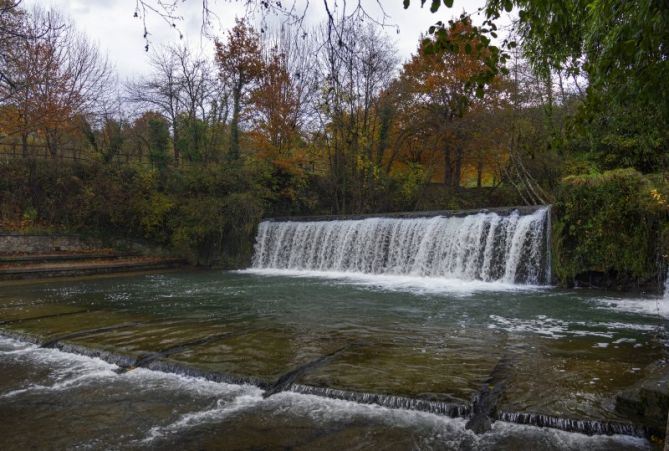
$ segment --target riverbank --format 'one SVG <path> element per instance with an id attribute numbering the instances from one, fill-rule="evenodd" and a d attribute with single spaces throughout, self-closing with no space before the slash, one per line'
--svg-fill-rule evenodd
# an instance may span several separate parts
<path id="1" fill-rule="evenodd" d="M 118 273 L 163 270 L 181 267 L 187 263 L 185 259 L 171 256 L 166 252 L 157 248 L 125 241 L 116 243 L 115 248 L 105 247 L 100 240 L 86 239 L 76 235 L 0 233 L 0 281 L 50 278 L 59 277 L 74 277 Z"/>

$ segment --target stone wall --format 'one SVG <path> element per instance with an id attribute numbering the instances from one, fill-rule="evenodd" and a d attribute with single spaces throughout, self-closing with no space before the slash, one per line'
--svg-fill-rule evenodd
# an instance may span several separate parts
<path id="1" fill-rule="evenodd" d="M 51 235 L 43 234 L 25 234 L 10 232 L 0 232 L 0 255 L 31 254 L 76 253 L 99 251 L 106 249 L 110 249 L 117 253 L 128 255 L 141 255 L 170 257 L 174 255 L 168 249 L 148 242 L 129 240 L 130 239 L 84 237 L 73 235 L 55 234 Z"/>
<path id="2" fill-rule="evenodd" d="M 0 254 L 24 254 L 28 253 L 37 254 L 43 254 L 63 252 L 81 252 L 99 248 L 100 243 L 95 243 L 83 240 L 80 237 L 72 235 L 38 235 L 22 234 L 2 233 L 0 236 Z"/>

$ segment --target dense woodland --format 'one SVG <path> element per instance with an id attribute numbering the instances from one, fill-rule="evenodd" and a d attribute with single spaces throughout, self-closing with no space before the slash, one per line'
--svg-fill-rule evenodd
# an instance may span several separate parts
<path id="1" fill-rule="evenodd" d="M 428 29 L 410 58 L 402 62 L 384 26 L 359 14 L 331 13 L 321 26 L 307 30 L 298 22 L 274 28 L 254 26 L 253 18 L 239 19 L 233 29 L 216 35 L 214 55 L 199 54 L 184 46 L 151 44 L 151 75 L 121 82 L 102 53 L 63 16 L 46 9 L 27 10 L 14 0 L 0 0 L 0 229 L 62 231 L 137 238 L 163 245 L 202 264 L 243 265 L 251 251 L 254 228 L 263 216 L 361 213 L 554 204 L 554 257 L 558 279 L 566 284 L 597 274 L 621 286 L 647 284 L 663 271 L 667 252 L 667 170 L 669 160 L 669 4 L 655 0 L 626 1 L 489 0 L 479 27 L 466 14 Z M 519 15 L 510 32 L 497 30 L 495 20 L 515 7 Z M 436 12 L 435 19 L 452 15 L 449 1 L 425 3 Z M 404 0 L 407 15 L 422 5 Z M 274 1 L 260 7 L 270 14 Z"/>

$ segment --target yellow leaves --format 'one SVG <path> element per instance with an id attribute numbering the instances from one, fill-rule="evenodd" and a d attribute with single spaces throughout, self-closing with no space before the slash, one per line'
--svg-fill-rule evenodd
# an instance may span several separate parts
<path id="1" fill-rule="evenodd" d="M 649 191 L 649 193 L 652 199 L 658 207 L 667 208 L 667 199 L 660 193 L 659 193 L 657 189 L 654 188 Z"/>
<path id="2" fill-rule="evenodd" d="M 174 200 L 166 194 L 158 192 L 151 193 L 150 198 L 142 202 L 142 206 L 143 214 L 141 218 L 141 224 L 146 233 L 153 233 L 160 229 L 166 219 L 169 212 L 175 205 Z"/>

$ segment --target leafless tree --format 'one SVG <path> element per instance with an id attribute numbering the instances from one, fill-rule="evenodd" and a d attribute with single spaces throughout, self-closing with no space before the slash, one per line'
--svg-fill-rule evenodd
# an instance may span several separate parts
<path id="1" fill-rule="evenodd" d="M 292 91 L 296 94 L 297 106 L 293 120 L 299 130 L 306 132 L 313 132 L 317 124 L 314 112 L 315 101 L 320 89 L 320 79 L 321 75 L 318 70 L 318 53 L 320 45 L 316 39 L 314 33 L 306 33 L 298 26 L 283 25 L 277 29 L 267 29 L 262 36 L 263 59 L 267 64 L 275 54 L 281 55 L 292 84 Z"/>
<path id="2" fill-rule="evenodd" d="M 322 49 L 319 60 L 319 67 L 323 82 L 317 110 L 325 146 L 328 153 L 329 170 L 339 213 L 347 211 L 352 193 L 356 193 L 353 200 L 357 204 L 351 207 L 359 210 L 363 209 L 364 194 L 368 192 L 375 159 L 372 153 L 380 125 L 378 112 L 381 92 L 390 82 L 396 70 L 397 62 L 394 49 L 385 36 L 380 35 L 379 28 L 352 20 L 342 20 L 337 25 L 338 33 L 345 42 L 332 42 L 330 25 L 326 24 L 322 31 Z"/>
<path id="3" fill-rule="evenodd" d="M 225 123 L 228 118 L 228 110 L 229 96 L 227 86 L 215 76 L 216 71 L 209 60 L 200 55 L 195 55 L 185 46 L 162 47 L 151 55 L 152 74 L 136 81 L 126 83 L 126 100 L 144 110 L 156 111 L 168 120 L 171 126 L 175 162 L 181 159 L 179 119 L 184 115 L 192 120 L 201 120 L 209 124 Z M 218 135 L 210 139 L 219 139 Z"/>
<path id="4" fill-rule="evenodd" d="M 209 34 L 213 25 L 217 24 L 219 17 L 215 14 L 213 6 L 216 3 L 235 3 L 243 6 L 247 15 L 259 16 L 263 24 L 262 29 L 266 28 L 266 18 L 271 17 L 279 17 L 284 26 L 306 32 L 303 28 L 304 19 L 313 7 L 311 0 L 201 0 L 202 25 L 201 30 L 204 35 Z M 321 1 L 326 14 L 326 34 L 329 41 L 341 44 L 345 41 L 341 33 L 342 29 L 337 24 L 342 21 L 362 21 L 375 24 L 384 27 L 399 28 L 391 20 L 385 9 L 381 0 L 342 0 L 318 0 L 313 3 Z M 187 0 L 135 0 L 134 17 L 141 21 L 146 51 L 150 46 L 150 31 L 147 24 L 147 18 L 153 15 L 160 18 L 167 26 L 173 29 L 183 39 L 180 28 L 183 18 L 180 12 L 180 6 Z"/>

